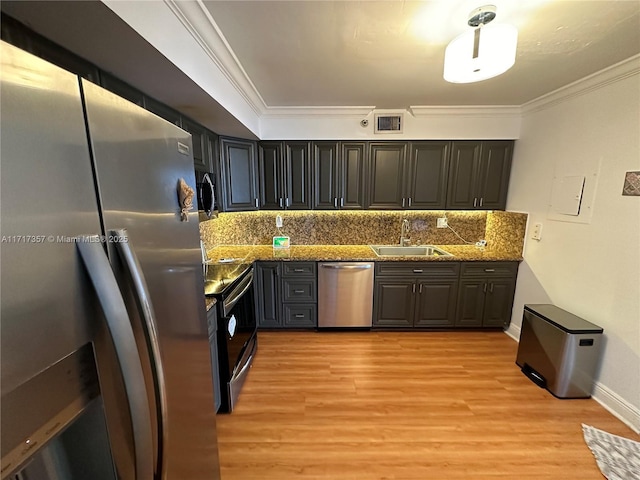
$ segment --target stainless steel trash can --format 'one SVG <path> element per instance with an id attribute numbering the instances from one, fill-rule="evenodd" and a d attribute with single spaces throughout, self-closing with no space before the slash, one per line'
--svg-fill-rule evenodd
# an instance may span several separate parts
<path id="1" fill-rule="evenodd" d="M 593 387 L 593 379 L 601 354 L 603 329 L 596 325 L 550 304 L 531 304 L 524 306 L 523 318 L 516 363 L 521 368 L 523 373 L 538 385 L 546 389 L 558 398 L 590 398 Z"/>

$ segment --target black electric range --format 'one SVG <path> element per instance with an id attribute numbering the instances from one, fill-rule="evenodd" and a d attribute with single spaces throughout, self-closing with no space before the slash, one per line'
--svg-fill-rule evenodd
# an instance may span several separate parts
<path id="1" fill-rule="evenodd" d="M 213 263 L 205 266 L 205 295 L 217 298 L 216 304 L 218 328 L 217 343 L 221 393 L 221 403 L 220 412 L 230 413 L 235 405 L 257 350 L 257 327 L 253 286 L 254 273 L 252 263 Z"/>

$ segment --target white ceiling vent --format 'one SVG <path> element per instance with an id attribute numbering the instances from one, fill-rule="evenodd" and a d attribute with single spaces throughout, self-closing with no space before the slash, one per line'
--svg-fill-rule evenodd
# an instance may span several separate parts
<path id="1" fill-rule="evenodd" d="M 375 114 L 374 117 L 375 121 L 374 128 L 374 133 L 402 133 L 403 129 L 403 114 Z"/>

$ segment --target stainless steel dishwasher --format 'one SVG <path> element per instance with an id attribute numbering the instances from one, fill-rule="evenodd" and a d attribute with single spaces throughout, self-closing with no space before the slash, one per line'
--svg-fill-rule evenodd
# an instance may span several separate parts
<path id="1" fill-rule="evenodd" d="M 374 262 L 333 262 L 331 263 L 319 263 L 318 280 L 318 328 L 339 328 L 372 327 L 374 273 Z"/>

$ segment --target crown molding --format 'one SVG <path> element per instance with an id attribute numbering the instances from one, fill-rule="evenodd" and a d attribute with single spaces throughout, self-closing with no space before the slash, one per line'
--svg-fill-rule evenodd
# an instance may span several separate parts
<path id="1" fill-rule="evenodd" d="M 365 117 L 374 112 L 376 106 L 291 106 L 287 107 L 267 107 L 264 112 L 262 118 L 290 118 L 313 117 L 319 116 L 328 117 L 342 117 L 346 116 L 357 117 Z"/>
<path id="2" fill-rule="evenodd" d="M 522 115 L 523 117 L 528 115 L 564 102 L 576 97 L 587 94 L 591 92 L 620 81 L 640 74 L 640 53 L 620 62 L 551 92 L 535 99 L 522 105 Z"/>
<path id="3" fill-rule="evenodd" d="M 516 105 L 500 106 L 483 105 L 485 106 L 410 106 L 409 110 L 415 118 L 428 117 L 440 117 L 445 116 L 449 118 L 453 117 L 480 118 L 512 117 L 515 116 L 520 117 L 521 113 L 521 107 Z"/>
<path id="4" fill-rule="evenodd" d="M 201 0 L 190 2 L 175 0 L 165 0 L 165 3 L 184 27 L 200 46 L 233 87 L 259 117 L 266 111 L 267 106 L 264 100 L 242 66 L 222 32 Z"/>

